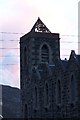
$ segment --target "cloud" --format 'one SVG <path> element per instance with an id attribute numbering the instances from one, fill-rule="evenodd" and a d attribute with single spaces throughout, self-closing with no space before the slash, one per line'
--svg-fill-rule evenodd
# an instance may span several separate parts
<path id="1" fill-rule="evenodd" d="M 25 33 L 29 32 L 32 27 L 39 16 L 46 25 L 52 32 L 58 32 L 61 34 L 77 34 L 77 13 L 77 1 L 75 0 L 66 0 L 68 1 L 60 0 L 61 1 L 57 0 L 0 0 L 0 31 L 13 32 L 20 32 Z M 2 58 L 0 58 L 0 64 L 4 64 L 2 65 L 0 65 L 0 77 L 2 81 L 2 83 L 9 84 L 14 86 L 19 85 L 19 58 L 15 57 L 18 55 L 18 50 L 16 49 L 5 49 L 7 50 L 3 50 L 1 54 Z M 10 42 L 8 41 L 12 39 L 17 40 L 19 39 L 19 35 L 2 34 L 0 39 L 4 39 L 5 40 L 2 45 L 1 47 L 6 48 L 12 48 L 16 47 L 17 48 L 19 44 L 15 42 L 15 43 Z M 67 37 L 66 41 L 65 38 L 61 38 L 64 42 L 64 39 L 67 43 L 67 39 L 69 39 L 73 41 L 73 38 L 71 38 Z M 68 49 L 69 49 L 67 45 L 64 47 Z M 9 64 L 16 64 L 14 65 L 7 65 Z M 67 52 L 63 53 L 66 54 L 66 53 Z M 62 46 L 63 48 L 63 43 Z M 1 74 L 2 71 L 2 76 Z"/>
<path id="2" fill-rule="evenodd" d="M 4 56 L 2 64 L 18 64 L 18 60 L 16 55 L 11 53 L 12 52 L 8 53 Z"/>
<path id="3" fill-rule="evenodd" d="M 2 61 L 0 61 L 0 83 L 3 84 L 10 85 L 11 86 L 20 87 L 19 82 L 20 84 L 19 71 L 19 62 L 17 57 L 15 57 L 15 55 L 10 52 L 8 53 L 3 57 Z"/>
<path id="4" fill-rule="evenodd" d="M 2 71 L 0 68 L 0 84 L 8 85 L 12 86 L 19 87 L 19 80 L 16 79 L 15 75 L 10 72 L 10 71 L 6 69 L 2 69 Z"/>
<path id="5" fill-rule="evenodd" d="M 2 21 L 2 30 L 9 31 L 23 31 L 21 32 L 27 31 L 25 32 L 29 31 L 36 20 L 38 16 L 42 18 L 44 22 L 48 25 L 53 32 L 58 32 L 65 33 L 69 32 L 69 34 L 70 34 L 72 30 L 75 34 L 75 28 L 77 29 L 76 25 L 78 20 L 77 19 L 77 4 L 78 4 L 76 0 L 66 0 L 68 1 L 60 0 L 43 0 L 24 0 L 5 0 L 8 2 L 4 2 L 4 0 L 0 6 L 2 9 L 2 16 L 0 20 Z M 69 26 L 71 25 L 72 27 Z M 68 32 L 67 30 L 68 28 Z"/>

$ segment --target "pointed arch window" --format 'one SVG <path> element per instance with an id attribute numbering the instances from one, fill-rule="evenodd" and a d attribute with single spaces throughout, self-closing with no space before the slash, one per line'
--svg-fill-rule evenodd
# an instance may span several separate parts
<path id="1" fill-rule="evenodd" d="M 76 97 L 76 85 L 74 75 L 72 75 L 71 78 L 71 87 L 70 85 L 71 91 L 71 102 L 74 102 Z"/>
<path id="2" fill-rule="evenodd" d="M 41 49 L 41 62 L 48 62 L 49 64 L 49 49 L 47 45 L 43 45 Z"/>
<path id="3" fill-rule="evenodd" d="M 57 100 L 57 104 L 61 104 L 61 84 L 59 79 L 57 82 L 57 87 L 56 94 Z"/>

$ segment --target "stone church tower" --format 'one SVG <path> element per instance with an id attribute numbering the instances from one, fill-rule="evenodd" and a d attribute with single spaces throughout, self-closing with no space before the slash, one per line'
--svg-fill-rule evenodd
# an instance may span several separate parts
<path id="1" fill-rule="evenodd" d="M 40 19 L 39 17 L 37 21 L 34 25 L 30 32 L 26 34 L 20 38 L 20 79 L 21 89 L 22 109 L 22 117 L 25 118 L 58 118 L 69 117 L 74 114 L 73 112 L 75 111 L 75 115 L 73 116 L 78 116 L 78 104 L 79 95 L 77 91 L 78 88 L 79 90 L 78 83 L 75 81 L 79 79 L 79 67 L 76 62 L 75 57 L 76 55 L 77 62 L 80 60 L 78 54 L 77 56 L 73 50 L 71 53 L 69 61 L 65 60 L 63 62 L 60 58 L 60 40 L 59 33 L 51 33 L 50 31 Z M 72 81 L 72 86 L 69 85 L 69 76 Z M 74 105 L 74 101 L 76 101 L 76 106 Z M 77 73 L 76 76 L 75 78 L 74 73 Z M 70 105 L 74 106 L 73 107 L 72 109 L 70 108 L 71 106 Z M 72 111 L 70 114 L 71 109 Z"/>

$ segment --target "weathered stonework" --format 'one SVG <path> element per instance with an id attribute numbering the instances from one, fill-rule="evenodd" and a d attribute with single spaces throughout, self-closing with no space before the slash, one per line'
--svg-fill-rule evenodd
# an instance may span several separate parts
<path id="1" fill-rule="evenodd" d="M 71 54 L 69 60 L 61 60 L 60 57 L 60 41 L 59 34 L 57 33 L 51 33 L 48 28 L 44 25 L 42 21 L 38 18 L 37 22 L 35 24 L 30 32 L 20 38 L 20 74 L 21 90 L 22 108 L 23 118 L 75 118 L 75 117 L 79 118 L 80 116 L 80 56 L 76 55 L 74 51 L 71 51 Z"/>

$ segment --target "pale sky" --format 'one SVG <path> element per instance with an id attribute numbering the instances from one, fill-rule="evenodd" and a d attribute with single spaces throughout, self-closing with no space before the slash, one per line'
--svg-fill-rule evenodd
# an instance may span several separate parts
<path id="1" fill-rule="evenodd" d="M 0 41 L 0 48 L 9 48 L 7 49 L 0 49 L 0 72 L 0 83 L 9 85 L 19 87 L 20 80 L 19 75 L 19 49 L 9 49 L 12 48 L 19 48 L 19 41 L 10 41 L 13 40 L 19 40 L 20 36 L 22 36 L 23 35 L 19 33 L 24 33 L 24 34 L 30 31 L 30 30 L 36 21 L 39 16 L 41 19 L 50 30 L 51 32 L 56 33 L 54 32 L 60 33 L 61 42 L 60 46 L 61 50 L 61 57 L 63 60 L 66 56 L 68 58 L 67 54 L 68 55 L 70 55 L 70 52 L 73 48 L 77 54 L 78 44 L 77 46 L 78 36 L 77 38 L 78 32 L 78 0 L 0 0 L 0 40 L 4 40 L 5 41 Z M 7 32 L 16 33 L 16 32 L 19 34 L 1 33 L 3 32 Z M 11 65 L 11 64 L 15 64 L 16 65 Z"/>

